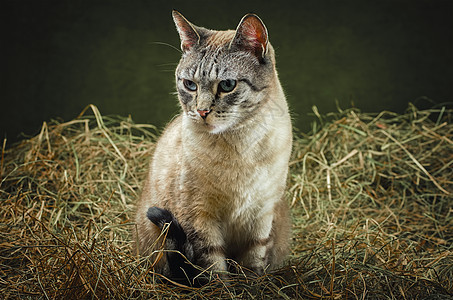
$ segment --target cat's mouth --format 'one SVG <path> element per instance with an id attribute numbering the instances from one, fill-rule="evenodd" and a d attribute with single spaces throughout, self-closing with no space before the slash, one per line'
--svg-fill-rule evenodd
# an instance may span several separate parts
<path id="1" fill-rule="evenodd" d="M 191 121 L 204 130 L 208 132 L 213 134 L 217 134 L 222 132 L 226 130 L 228 126 L 226 126 L 221 122 L 219 123 L 217 119 L 216 121 L 215 115 L 210 113 L 204 113 L 203 117 L 198 111 L 197 111 L 189 111 L 188 110 L 187 115 L 191 120 Z"/>

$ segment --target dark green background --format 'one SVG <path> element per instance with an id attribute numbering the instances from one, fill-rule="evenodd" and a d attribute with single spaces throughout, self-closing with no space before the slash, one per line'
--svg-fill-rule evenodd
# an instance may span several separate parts
<path id="1" fill-rule="evenodd" d="M 102 114 L 131 115 L 135 121 L 152 123 L 161 127 L 179 110 L 174 91 L 173 71 L 179 59 L 179 52 L 159 42 L 179 47 L 179 40 L 171 18 L 171 9 L 176 8 L 195 24 L 214 29 L 233 29 L 246 12 L 256 12 L 268 26 L 270 40 L 276 49 L 279 73 L 294 115 L 295 125 L 305 131 L 309 129 L 311 107 L 316 104 L 322 113 L 336 110 L 336 99 L 344 109 L 353 105 L 365 111 L 391 110 L 401 112 L 406 108 L 408 102 L 414 102 L 423 108 L 433 104 L 424 97 L 431 98 L 434 104 L 453 101 L 453 1 L 428 0 L 334 1 L 202 1 L 93 1 L 1 0 L 1 77 L 0 138 L 7 137 L 9 142 L 17 140 L 20 132 L 35 134 L 44 120 L 53 118 L 72 119 L 88 104 L 92 103 L 98 106 Z"/>

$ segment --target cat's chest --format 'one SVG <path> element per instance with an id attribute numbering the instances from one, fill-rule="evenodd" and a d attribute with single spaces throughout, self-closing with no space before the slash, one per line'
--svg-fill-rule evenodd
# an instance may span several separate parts
<path id="1" fill-rule="evenodd" d="M 279 192 L 286 179 L 288 151 L 284 149 L 278 149 L 284 144 L 278 141 L 279 135 L 271 131 L 262 132 L 261 127 L 240 136 L 234 135 L 228 137 L 188 134 L 183 139 L 183 160 L 181 182 L 181 188 L 186 196 L 192 200 L 196 199 L 199 205 L 209 211 L 215 211 L 219 214 L 234 219 L 255 215 L 268 206 L 272 206 L 280 197 Z"/>
<path id="2" fill-rule="evenodd" d="M 223 195 L 241 199 L 241 202 L 246 202 L 257 193 L 259 194 L 265 191 L 268 184 L 273 184 L 270 180 L 272 176 L 273 162 L 271 158 L 263 159 L 258 159 L 251 154 L 247 155 L 232 151 L 225 151 L 208 149 L 203 153 L 194 157 L 187 158 L 185 163 L 186 167 L 184 168 L 186 173 L 188 172 L 204 190 L 204 192 L 212 191 L 214 194 L 219 193 Z"/>
<path id="3" fill-rule="evenodd" d="M 202 172 L 191 172 L 189 168 L 185 169 L 186 175 L 182 177 L 189 180 L 182 180 L 182 189 L 189 192 L 191 200 L 197 199 L 197 205 L 204 210 L 214 212 L 221 219 L 227 223 L 231 222 L 237 224 L 239 219 L 245 221 L 253 218 L 263 210 L 266 210 L 268 205 L 273 205 L 275 190 L 276 183 L 270 171 L 269 165 L 253 166 L 243 163 L 233 163 L 230 159 L 230 163 L 223 162 L 218 165 L 212 164 Z"/>

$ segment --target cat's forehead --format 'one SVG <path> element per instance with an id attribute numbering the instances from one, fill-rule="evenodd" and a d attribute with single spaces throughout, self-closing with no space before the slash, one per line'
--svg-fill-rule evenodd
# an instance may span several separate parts
<path id="1" fill-rule="evenodd" d="M 252 75 L 251 73 L 253 69 L 254 62 L 253 59 L 249 59 L 248 55 L 243 52 L 230 52 L 226 49 L 217 49 L 217 51 L 210 50 L 204 51 L 195 51 L 192 53 L 187 53 L 181 61 L 177 71 L 182 78 L 202 80 L 201 79 L 213 80 L 218 79 L 218 80 L 231 79 L 242 77 L 247 78 Z"/>
<path id="2" fill-rule="evenodd" d="M 235 31 L 233 30 L 228 30 L 224 31 L 210 31 L 211 35 L 206 38 L 205 44 L 208 46 L 214 47 L 218 47 L 229 46 L 230 42 L 231 42 L 235 35 Z"/>
<path id="3" fill-rule="evenodd" d="M 178 75 L 183 78 L 208 79 L 226 79 L 242 77 L 246 78 L 252 75 L 251 73 L 258 62 L 251 54 L 243 51 L 230 51 L 229 44 L 234 36 L 234 31 L 217 31 L 207 39 L 204 43 L 188 52 L 184 53 L 177 70 Z"/>

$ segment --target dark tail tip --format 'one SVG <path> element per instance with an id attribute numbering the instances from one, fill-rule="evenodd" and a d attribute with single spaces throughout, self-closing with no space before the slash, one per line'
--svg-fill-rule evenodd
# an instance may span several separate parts
<path id="1" fill-rule="evenodd" d="M 186 243 L 187 239 L 186 233 L 182 227 L 173 215 L 169 210 L 156 207 L 150 207 L 147 212 L 147 218 L 162 230 L 166 223 L 171 224 L 168 230 L 167 238 L 171 239 L 176 245 L 177 250 L 181 250 L 180 248 Z"/>
<path id="2" fill-rule="evenodd" d="M 157 207 L 150 207 L 147 212 L 147 215 L 148 219 L 161 229 L 164 227 L 165 223 L 171 223 L 175 221 L 176 221 L 172 213 L 168 210 Z"/>

